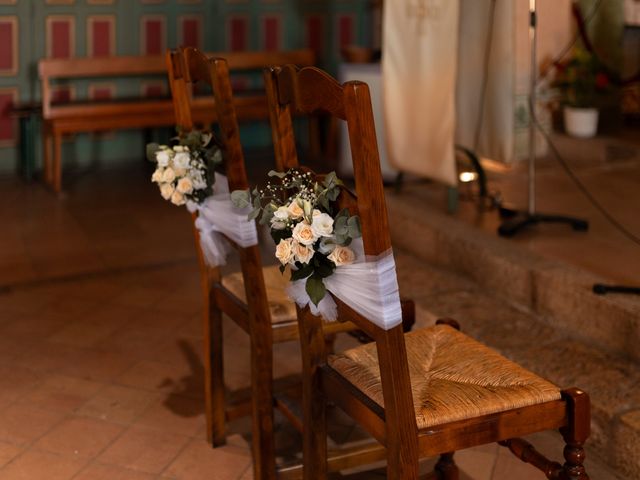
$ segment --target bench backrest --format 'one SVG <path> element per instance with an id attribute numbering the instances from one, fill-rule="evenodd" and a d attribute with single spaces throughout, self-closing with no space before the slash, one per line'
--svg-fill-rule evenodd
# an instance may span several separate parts
<path id="1" fill-rule="evenodd" d="M 51 111 L 51 80 L 56 79 L 100 78 L 109 77 L 161 76 L 166 79 L 166 64 L 164 54 L 154 56 L 122 56 L 95 58 L 51 59 L 43 59 L 38 62 L 38 69 L 42 87 L 42 104 L 44 118 L 48 118 Z M 227 60 L 230 70 L 237 72 L 262 69 L 265 65 L 278 65 L 291 63 L 302 66 L 314 65 L 316 56 L 312 50 L 301 49 L 299 50 L 264 52 L 260 51 L 244 52 L 213 52 L 205 54 L 210 57 L 222 57 Z"/>

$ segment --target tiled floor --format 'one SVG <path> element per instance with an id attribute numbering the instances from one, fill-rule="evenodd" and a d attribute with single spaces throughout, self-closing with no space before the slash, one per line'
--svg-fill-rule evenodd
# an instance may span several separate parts
<path id="1" fill-rule="evenodd" d="M 247 420 L 234 421 L 227 446 L 211 450 L 204 440 L 199 286 L 188 213 L 162 201 L 141 168 L 133 164 L 130 168 L 110 170 L 70 182 L 65 197 L 57 198 L 37 184 L 25 186 L 15 179 L 0 180 L 0 217 L 3 221 L 3 233 L 0 237 L 0 480 L 142 480 L 147 479 L 228 480 L 252 478 Z M 461 452 L 457 456 L 466 480 L 513 479 L 524 480 L 542 478 L 533 468 L 522 464 L 494 445 Z M 248 338 L 230 324 L 225 326 L 226 367 L 229 386 L 236 389 L 248 383 Z M 276 349 L 276 371 L 280 374 L 290 373 L 298 367 L 296 344 L 283 344 Z M 300 441 L 281 421 L 278 433 L 279 444 L 289 453 Z M 542 451 L 552 451 L 557 459 L 562 446 L 557 437 L 544 434 L 535 438 Z M 616 477 L 590 458 L 591 478 L 602 480 Z M 333 431 L 345 441 L 359 436 L 352 426 L 342 424 Z M 357 478 L 380 478 L 378 473 L 363 473 Z M 403 262 L 415 269 L 416 262 Z"/>

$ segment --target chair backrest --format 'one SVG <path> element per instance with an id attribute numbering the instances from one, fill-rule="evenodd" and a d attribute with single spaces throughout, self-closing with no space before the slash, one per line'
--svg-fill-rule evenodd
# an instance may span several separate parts
<path id="1" fill-rule="evenodd" d="M 299 68 L 290 65 L 265 69 L 265 81 L 272 125 L 272 133 L 277 166 L 281 171 L 299 166 L 292 123 L 292 115 L 325 112 L 347 122 L 355 182 L 356 198 L 343 193 L 339 201 L 349 204 L 351 210 L 360 216 L 364 248 L 366 256 L 377 256 L 389 251 L 391 246 L 386 206 L 369 89 L 365 83 L 354 81 L 341 85 L 325 72 L 314 67 Z M 405 344 L 401 325 L 386 330 L 376 325 L 336 298 L 340 320 L 350 320 L 366 332 L 376 341 L 379 359 L 387 425 L 406 429 L 409 435 L 417 428 L 413 409 Z M 306 330 L 300 334 L 301 341 L 308 342 L 307 347 L 302 349 L 303 354 L 326 360 L 327 353 L 319 336 L 321 331 L 319 318 L 310 314 L 308 309 L 299 311 L 300 326 Z"/>

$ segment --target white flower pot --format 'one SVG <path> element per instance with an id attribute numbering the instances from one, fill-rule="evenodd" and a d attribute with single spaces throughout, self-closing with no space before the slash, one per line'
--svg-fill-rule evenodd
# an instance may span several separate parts
<path id="1" fill-rule="evenodd" d="M 566 132 L 570 135 L 581 138 L 589 138 L 596 135 L 598 124 L 598 110 L 595 108 L 578 108 L 566 106 L 564 108 L 564 123 Z"/>

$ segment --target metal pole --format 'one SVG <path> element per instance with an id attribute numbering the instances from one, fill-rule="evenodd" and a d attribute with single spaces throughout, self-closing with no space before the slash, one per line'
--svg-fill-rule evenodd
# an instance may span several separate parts
<path id="1" fill-rule="evenodd" d="M 535 215 L 536 207 L 535 203 L 536 201 L 535 189 L 536 177 L 535 167 L 536 157 L 536 129 L 535 118 L 537 71 L 537 25 L 536 0 L 529 0 L 530 23 L 529 28 L 529 32 L 531 55 L 530 89 L 529 102 L 530 115 L 529 136 L 529 162 L 528 211 L 531 216 Z"/>

